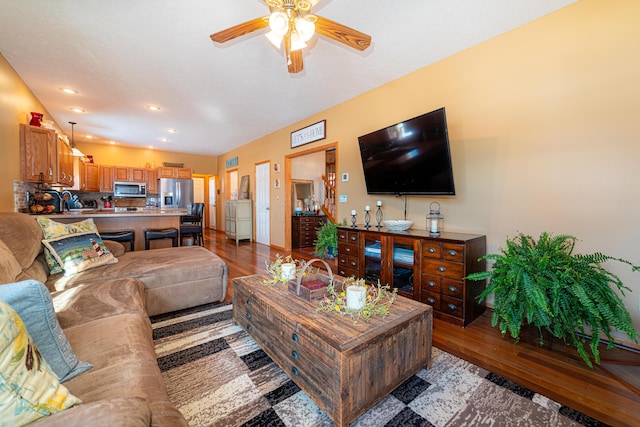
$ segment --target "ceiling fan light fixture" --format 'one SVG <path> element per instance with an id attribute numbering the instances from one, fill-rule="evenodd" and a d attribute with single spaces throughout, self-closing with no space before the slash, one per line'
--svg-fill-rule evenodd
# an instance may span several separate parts
<path id="1" fill-rule="evenodd" d="M 289 30 L 289 19 L 286 13 L 278 11 L 271 13 L 269 20 L 269 26 L 274 33 L 282 38 Z"/>
<path id="2" fill-rule="evenodd" d="M 280 49 L 282 44 L 283 36 L 278 35 L 273 31 L 271 31 L 267 33 L 266 32 L 265 36 L 273 46 L 274 46 L 278 49 Z"/>
<path id="3" fill-rule="evenodd" d="M 295 20 L 295 27 L 299 38 L 305 43 L 309 41 L 313 36 L 315 32 L 315 22 L 306 18 L 302 17 L 297 17 Z"/>
<path id="4" fill-rule="evenodd" d="M 291 34 L 291 51 L 296 51 L 301 49 L 307 46 L 305 42 L 300 36 L 297 32 L 295 32 Z"/>

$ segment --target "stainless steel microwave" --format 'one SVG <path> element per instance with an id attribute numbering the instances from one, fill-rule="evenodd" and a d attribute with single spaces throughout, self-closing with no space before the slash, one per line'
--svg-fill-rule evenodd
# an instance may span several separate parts
<path id="1" fill-rule="evenodd" d="M 146 197 L 146 183 L 128 182 L 119 182 L 115 181 L 114 184 L 114 197 Z"/>

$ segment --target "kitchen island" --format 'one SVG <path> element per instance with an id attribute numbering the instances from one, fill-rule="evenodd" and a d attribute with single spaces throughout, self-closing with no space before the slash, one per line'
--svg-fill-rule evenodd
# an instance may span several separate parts
<path id="1" fill-rule="evenodd" d="M 180 230 L 180 217 L 189 213 L 184 209 L 147 209 L 132 211 L 120 211 L 116 212 L 115 209 L 82 209 L 67 211 L 63 213 L 55 214 L 47 214 L 46 216 L 52 220 L 64 223 L 71 223 L 80 221 L 87 218 L 92 218 L 97 227 L 100 232 L 109 232 L 127 230 L 134 230 L 135 234 L 135 250 L 145 250 L 144 229 L 151 229 L 174 228 Z M 171 247 L 171 240 L 165 239 L 151 241 L 151 249 L 166 247 Z"/>

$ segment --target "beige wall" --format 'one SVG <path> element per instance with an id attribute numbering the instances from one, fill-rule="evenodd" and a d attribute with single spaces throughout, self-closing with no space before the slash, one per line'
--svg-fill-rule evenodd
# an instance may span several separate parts
<path id="1" fill-rule="evenodd" d="M 358 136 L 445 105 L 447 112 L 457 192 L 455 197 L 408 197 L 408 217 L 416 222 L 416 228 L 423 228 L 429 203 L 435 199 L 441 203 L 447 229 L 487 234 L 489 252 L 496 252 L 507 237 L 522 231 L 536 236 L 543 231 L 572 234 L 579 238 L 578 252 L 601 252 L 640 263 L 640 227 L 636 224 L 640 215 L 640 60 L 638 53 L 640 4 L 637 0 L 602 1 L 583 0 L 561 10 L 278 131 L 220 157 L 218 170 L 224 174 L 226 158 L 239 156 L 239 175 L 253 174 L 254 164 L 267 159 L 284 165 L 284 156 L 330 142 L 338 141 L 338 174 L 349 172 L 349 183 L 338 182 L 338 192 L 348 196 L 348 202 L 339 205 L 338 219 L 345 217 L 352 208 L 361 212 L 364 206 L 382 198 L 385 218 L 402 218 L 403 202 L 399 197 L 367 196 L 358 149 Z M 291 150 L 289 146 L 290 131 L 327 119 L 327 139 Z M 633 274 L 616 264 L 610 267 L 634 291 L 624 300 L 640 330 L 640 273 Z M 271 191 L 272 215 L 271 244 L 284 247 L 284 189 Z"/>
<path id="2" fill-rule="evenodd" d="M 184 163 L 184 167 L 193 169 L 193 173 L 208 175 L 217 175 L 217 156 L 207 156 L 173 152 L 151 149 L 142 149 L 115 145 L 83 143 L 78 142 L 77 147 L 86 155 L 92 155 L 95 163 L 99 164 L 135 167 L 143 167 L 147 164 L 155 164 L 156 167 L 161 166 L 163 162 L 178 163 Z"/>

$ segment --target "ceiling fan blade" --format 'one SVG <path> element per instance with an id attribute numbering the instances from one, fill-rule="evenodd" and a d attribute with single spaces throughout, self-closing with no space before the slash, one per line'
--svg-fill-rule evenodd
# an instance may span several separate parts
<path id="1" fill-rule="evenodd" d="M 303 71 L 303 65 L 302 50 L 291 51 L 291 39 L 290 34 L 286 34 L 284 41 L 285 47 L 285 52 L 288 68 L 289 73 L 294 74 Z"/>
<path id="2" fill-rule="evenodd" d="M 211 35 L 210 37 L 214 42 L 223 43 L 249 33 L 266 27 L 268 26 L 268 17 L 261 17 L 229 28 Z"/>
<path id="3" fill-rule="evenodd" d="M 317 15 L 316 28 L 316 32 L 320 34 L 335 40 L 353 48 L 362 51 L 368 48 L 371 42 L 371 36 L 358 31 L 323 17 Z"/>

